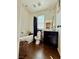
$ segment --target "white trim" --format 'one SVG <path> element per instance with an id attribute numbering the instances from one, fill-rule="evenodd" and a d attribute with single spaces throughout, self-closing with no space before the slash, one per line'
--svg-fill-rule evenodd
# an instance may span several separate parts
<path id="1" fill-rule="evenodd" d="M 61 51 L 60 53 L 59 48 L 57 48 L 59 54 L 61 57 Z"/>

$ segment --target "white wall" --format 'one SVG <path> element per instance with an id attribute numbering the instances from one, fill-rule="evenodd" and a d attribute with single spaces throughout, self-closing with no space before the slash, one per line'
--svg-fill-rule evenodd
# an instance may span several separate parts
<path id="1" fill-rule="evenodd" d="M 17 38 L 19 37 L 20 31 L 20 7 L 21 1 L 19 0 L 17 0 Z M 19 40 L 17 39 L 17 59 L 19 58 Z"/>
<path id="2" fill-rule="evenodd" d="M 23 32 L 25 34 L 29 31 L 33 32 L 32 31 L 32 27 L 31 24 L 32 26 L 32 21 L 31 21 L 33 16 L 32 15 L 32 14 L 27 11 L 22 5 L 20 2 L 18 9 L 18 13 L 17 26 L 17 36 L 20 37 L 21 36 L 21 32 Z"/>
<path id="3" fill-rule="evenodd" d="M 19 37 L 20 31 L 21 30 L 20 27 L 21 23 L 20 25 L 20 14 L 21 2 L 20 0 L 17 0 L 17 37 Z"/>
<path id="4" fill-rule="evenodd" d="M 28 11 L 23 8 L 22 7 L 21 18 L 21 32 L 24 32 L 24 34 L 28 32 L 26 31 L 31 31 L 30 28 L 31 27 L 30 24 L 30 20 L 32 20 L 32 16 Z"/>
<path id="5" fill-rule="evenodd" d="M 61 56 L 61 48 L 60 50 L 61 46 L 61 28 L 57 28 L 57 29 L 59 33 L 58 44 L 58 50 Z M 61 12 L 59 12 L 58 14 L 57 12 L 56 19 L 56 25 L 61 25 Z"/>
<path id="6" fill-rule="evenodd" d="M 55 13 L 54 10 L 43 10 L 45 11 L 41 11 L 34 13 L 34 16 L 45 15 L 45 19 L 52 19 Z"/>

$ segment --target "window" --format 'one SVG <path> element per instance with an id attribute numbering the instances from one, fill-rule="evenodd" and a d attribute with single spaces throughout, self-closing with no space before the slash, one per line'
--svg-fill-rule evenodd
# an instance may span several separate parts
<path id="1" fill-rule="evenodd" d="M 44 15 L 40 15 L 42 16 L 38 16 L 37 19 L 37 27 L 39 30 L 43 30 L 44 28 L 44 17 L 45 19 Z"/>

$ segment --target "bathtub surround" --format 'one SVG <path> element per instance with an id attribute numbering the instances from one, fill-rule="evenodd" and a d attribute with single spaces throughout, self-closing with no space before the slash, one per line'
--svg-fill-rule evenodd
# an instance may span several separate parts
<path id="1" fill-rule="evenodd" d="M 19 38 L 20 42 L 23 41 L 27 41 L 28 45 L 29 44 L 33 42 L 33 35 L 26 35 L 28 36 L 23 36 Z"/>

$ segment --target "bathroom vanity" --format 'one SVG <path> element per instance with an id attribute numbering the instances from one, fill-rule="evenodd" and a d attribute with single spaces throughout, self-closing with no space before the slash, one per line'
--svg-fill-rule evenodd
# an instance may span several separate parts
<path id="1" fill-rule="evenodd" d="M 44 44 L 49 45 L 49 46 L 57 48 L 58 46 L 58 32 L 56 31 L 44 31 L 44 41 L 43 39 Z"/>

